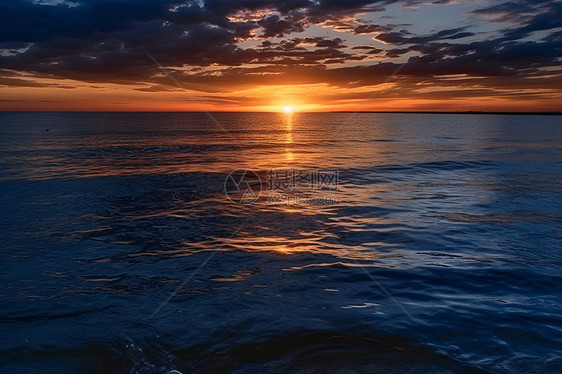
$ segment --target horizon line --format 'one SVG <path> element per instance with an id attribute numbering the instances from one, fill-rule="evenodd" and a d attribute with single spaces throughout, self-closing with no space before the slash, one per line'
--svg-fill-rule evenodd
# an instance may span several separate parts
<path id="1" fill-rule="evenodd" d="M 462 111 L 433 111 L 427 110 L 417 111 L 407 110 L 385 111 L 350 111 L 337 110 L 335 111 L 294 111 L 291 115 L 299 113 L 310 114 L 364 113 L 385 114 L 471 114 L 524 115 L 562 115 L 562 110 L 558 111 L 480 111 L 476 110 Z M 141 110 L 51 110 L 0 110 L 0 113 L 206 113 L 202 111 L 175 111 Z M 210 113 L 240 113 L 245 114 L 254 113 L 281 114 L 288 115 L 279 111 L 207 111 Z"/>

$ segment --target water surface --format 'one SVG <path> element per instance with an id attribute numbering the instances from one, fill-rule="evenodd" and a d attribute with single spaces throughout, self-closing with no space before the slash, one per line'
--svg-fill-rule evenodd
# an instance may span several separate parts
<path id="1" fill-rule="evenodd" d="M 562 187 L 562 124 L 558 116 L 397 114 L 271 114 L 215 113 L 222 129 L 201 113 L 1 113 L 0 118 L 0 255 L 0 338 L 0 370 L 7 373 L 293 373 L 562 372 Z M 224 193 L 224 182 L 229 171 L 248 167 L 265 180 L 269 169 L 339 170 L 338 191 L 295 191 L 308 197 L 328 194 L 337 201 L 329 204 L 271 204 L 267 190 L 251 205 L 234 204 Z"/>

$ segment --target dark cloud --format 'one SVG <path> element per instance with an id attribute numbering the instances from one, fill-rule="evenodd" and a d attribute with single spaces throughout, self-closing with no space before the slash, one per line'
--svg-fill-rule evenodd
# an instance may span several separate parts
<path id="1" fill-rule="evenodd" d="M 523 26 L 507 30 L 506 30 L 505 35 L 506 39 L 512 39 L 512 40 L 524 38 L 537 31 L 549 30 L 562 28 L 562 2 L 556 2 L 547 7 L 544 11 L 529 17 L 525 19 Z"/>
<path id="2" fill-rule="evenodd" d="M 54 83 L 50 83 L 38 82 L 34 80 L 28 79 L 17 78 L 7 77 L 0 77 L 0 86 L 9 87 L 46 87 L 69 88 L 75 88 L 75 86 L 71 86 Z"/>
<path id="3" fill-rule="evenodd" d="M 257 23 L 264 29 L 263 36 L 266 37 L 281 37 L 287 34 L 294 32 L 300 32 L 304 31 L 304 25 L 299 22 L 291 22 L 281 18 L 277 15 L 272 15 L 261 20 Z"/>
<path id="4" fill-rule="evenodd" d="M 562 3 L 559 1 L 543 0 L 520 0 L 516 1 L 510 1 L 492 5 L 488 7 L 477 9 L 471 12 L 473 14 L 487 17 L 497 22 L 513 23 L 513 27 L 503 30 L 504 38 L 512 40 L 522 39 L 537 31 L 549 30 L 562 28 Z"/>
<path id="5" fill-rule="evenodd" d="M 387 32 L 391 30 L 392 28 L 387 26 L 383 26 L 372 24 L 365 24 L 357 26 L 352 30 L 356 34 L 367 34 L 372 33 Z"/>
<path id="6" fill-rule="evenodd" d="M 0 51 L 0 68 L 4 69 L 0 85 L 15 87 L 44 87 L 47 83 L 34 82 L 32 78 L 67 78 L 90 83 L 117 83 L 133 85 L 139 90 L 153 92 L 175 89 L 147 57 L 147 52 L 172 71 L 185 85 L 203 91 L 212 92 L 256 85 L 326 83 L 341 87 L 367 86 L 383 82 L 401 63 L 394 61 L 371 61 L 382 58 L 409 60 L 400 74 L 407 83 L 416 84 L 428 79 L 447 86 L 452 82 L 438 77 L 461 75 L 486 86 L 517 84 L 525 86 L 532 76 L 534 83 L 548 85 L 547 78 L 535 78 L 546 67 L 556 72 L 562 55 L 561 35 L 562 3 L 553 0 L 511 1 L 494 4 L 472 11 L 473 16 L 487 18 L 499 23 L 498 35 L 482 35 L 468 27 L 445 29 L 422 35 L 414 34 L 409 25 L 379 25 L 360 18 L 367 12 L 381 12 L 387 5 L 398 4 L 408 7 L 443 4 L 449 1 L 350 0 L 299 0 L 277 1 L 272 0 L 140 1 L 125 0 L 69 1 L 56 5 L 47 5 L 29 1 L 0 1 Z M 370 38 L 365 34 L 376 34 L 375 39 L 388 45 L 354 45 L 343 35 L 337 38 L 293 34 L 308 30 L 312 25 L 347 32 L 351 38 Z M 543 32 L 535 41 L 528 38 L 536 32 Z M 25 72 L 27 77 L 16 76 L 13 72 Z"/>
<path id="7" fill-rule="evenodd" d="M 444 30 L 429 35 L 421 36 L 410 36 L 409 31 L 403 30 L 398 32 L 382 33 L 376 36 L 376 40 L 391 44 L 421 44 L 441 40 L 450 40 L 459 39 L 475 35 L 470 32 L 466 32 L 466 27 Z"/>

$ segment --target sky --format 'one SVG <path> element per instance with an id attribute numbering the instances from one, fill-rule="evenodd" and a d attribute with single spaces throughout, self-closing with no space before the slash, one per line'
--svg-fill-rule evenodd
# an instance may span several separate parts
<path id="1" fill-rule="evenodd" d="M 557 0 L 462 1 L 448 0 L 275 0 L 112 1 L 48 0 L 26 1 L 0 0 L 0 111 L 277 111 L 288 106 L 301 111 L 562 111 L 562 2 Z"/>

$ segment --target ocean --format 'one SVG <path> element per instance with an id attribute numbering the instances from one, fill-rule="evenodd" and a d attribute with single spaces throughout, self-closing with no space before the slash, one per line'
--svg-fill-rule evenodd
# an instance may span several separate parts
<path id="1" fill-rule="evenodd" d="M 0 113 L 0 373 L 367 373 L 562 373 L 562 117 L 543 115 L 329 113 L 121 113 Z"/>

